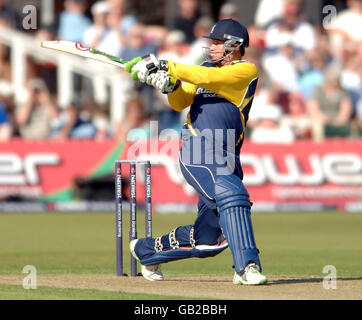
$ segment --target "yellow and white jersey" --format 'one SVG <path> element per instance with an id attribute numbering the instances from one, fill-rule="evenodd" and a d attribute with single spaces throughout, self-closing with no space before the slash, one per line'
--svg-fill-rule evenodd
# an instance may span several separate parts
<path id="1" fill-rule="evenodd" d="M 200 66 L 193 66 L 176 63 L 169 61 L 169 74 L 182 81 L 183 83 L 177 90 L 167 95 L 171 106 L 174 110 L 179 111 L 191 106 L 186 124 L 193 134 L 197 136 L 197 129 L 201 131 L 205 129 L 236 129 L 236 144 L 240 149 L 244 136 L 245 127 L 256 88 L 258 77 L 258 70 L 255 65 L 244 60 L 234 61 L 231 65 L 216 67 L 207 62 Z"/>

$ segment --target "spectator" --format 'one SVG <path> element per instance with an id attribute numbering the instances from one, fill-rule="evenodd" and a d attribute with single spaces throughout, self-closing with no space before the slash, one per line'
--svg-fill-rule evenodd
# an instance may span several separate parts
<path id="1" fill-rule="evenodd" d="M 135 57 L 140 56 L 144 56 L 151 53 L 156 54 L 158 47 L 152 43 L 146 43 L 146 27 L 141 24 L 135 24 L 129 31 L 126 38 L 127 44 L 122 51 L 121 55 L 122 59 L 131 60 Z M 154 88 L 145 84 L 137 82 L 134 87 L 141 93 L 145 110 L 148 115 L 153 112 L 154 104 Z"/>
<path id="2" fill-rule="evenodd" d="M 22 138 L 30 140 L 36 140 L 49 138 L 51 134 L 51 127 L 52 123 L 58 116 L 58 111 L 56 106 L 53 101 L 44 81 L 41 79 L 34 79 L 29 83 L 28 90 L 28 96 L 25 102 L 18 107 L 16 111 L 16 122 L 19 128 L 20 134 Z"/>
<path id="3" fill-rule="evenodd" d="M 283 13 L 282 18 L 270 25 L 266 31 L 266 48 L 272 51 L 284 46 L 285 42 L 290 41 L 292 47 L 298 52 L 302 53 L 307 50 L 313 49 L 316 45 L 316 35 L 312 25 L 305 21 L 302 13 L 303 1 L 301 0 L 283 0 Z"/>
<path id="4" fill-rule="evenodd" d="M 35 61 L 39 69 L 39 75 L 46 83 L 49 90 L 52 95 L 55 95 L 57 91 L 57 67 L 53 58 L 48 60 L 43 60 Z M 36 38 L 39 42 L 44 41 L 50 41 L 55 39 L 55 31 L 50 27 L 46 27 L 38 30 L 36 34 Z"/>
<path id="5" fill-rule="evenodd" d="M 196 40 L 191 43 L 189 55 L 190 64 L 195 64 L 197 65 L 202 63 L 205 59 L 204 47 L 209 47 L 209 40 L 203 37 L 209 35 L 211 29 L 214 24 L 214 22 L 210 17 L 204 16 L 199 18 L 196 23 L 194 29 L 194 35 Z"/>
<path id="6" fill-rule="evenodd" d="M 220 10 L 218 20 L 229 19 L 233 19 L 237 21 L 239 21 L 238 10 L 238 8 L 236 4 L 232 2 L 226 2 L 221 6 Z"/>
<path id="7" fill-rule="evenodd" d="M 301 93 L 304 99 L 308 100 L 315 87 L 322 85 L 324 78 L 323 73 L 324 75 L 324 70 L 327 64 L 327 57 L 321 52 L 317 49 L 312 49 L 306 53 L 306 59 L 304 67 L 305 71 L 301 75 L 299 81 Z"/>
<path id="8" fill-rule="evenodd" d="M 20 15 L 14 10 L 10 9 L 4 2 L 6 2 L 4 0 L 0 0 L 0 26 L 5 26 L 14 29 L 23 30 L 21 23 Z"/>
<path id="9" fill-rule="evenodd" d="M 0 101 L 0 142 L 8 141 L 11 138 L 12 134 L 12 126 L 6 111 L 4 103 Z"/>
<path id="10" fill-rule="evenodd" d="M 140 56 L 144 56 L 151 53 L 155 54 L 157 50 L 157 46 L 152 43 L 146 43 L 145 34 L 146 36 L 146 27 L 138 23 L 131 27 L 125 39 L 126 45 L 122 51 L 121 55 L 122 59 L 127 60 L 131 60 L 135 57 Z"/>
<path id="11" fill-rule="evenodd" d="M 87 28 L 84 34 L 83 42 L 86 47 L 96 48 L 102 51 L 102 41 L 106 35 L 107 29 L 107 16 L 110 11 L 110 4 L 106 1 L 98 1 L 92 5 L 91 10 L 92 15 L 93 19 L 93 24 Z"/>
<path id="12" fill-rule="evenodd" d="M 11 78 L 11 72 L 10 55 L 10 51 L 8 47 L 1 43 L 0 44 L 0 82 L 10 82 Z"/>
<path id="13" fill-rule="evenodd" d="M 87 104 L 83 103 L 80 99 L 74 99 L 71 104 L 67 107 L 60 114 L 56 121 L 54 127 L 53 125 L 52 137 L 58 140 L 75 139 L 91 139 L 96 137 L 97 131 L 92 119 L 92 114 L 93 112 L 91 104 Z"/>
<path id="14" fill-rule="evenodd" d="M 295 138 L 293 133 L 291 129 L 287 127 L 280 127 L 280 121 L 282 116 L 282 112 L 281 108 L 277 105 L 265 105 L 259 112 L 258 122 L 256 126 L 251 133 L 251 140 L 256 143 L 292 143 Z"/>
<path id="15" fill-rule="evenodd" d="M 274 55 L 267 55 L 262 58 L 262 64 L 263 68 L 271 83 L 273 88 L 278 94 L 278 103 L 282 105 L 283 108 L 286 113 L 288 112 L 288 106 L 287 102 L 288 98 L 288 94 L 295 92 L 299 92 L 300 89 L 298 79 L 298 74 L 296 69 L 294 65 L 293 56 L 294 50 L 289 40 L 281 48 L 279 53 Z"/>
<path id="16" fill-rule="evenodd" d="M 133 141 L 139 139 L 145 139 L 149 138 L 150 134 L 150 129 L 148 125 L 148 120 L 144 109 L 143 102 L 140 95 L 134 94 L 128 101 L 126 105 L 125 118 L 118 123 L 115 132 L 115 137 L 118 142 L 125 143 L 128 141 Z"/>
<path id="17" fill-rule="evenodd" d="M 269 25 L 282 17 L 283 13 L 283 1 L 285 0 L 272 0 L 274 1 L 266 0 L 259 0 L 255 14 L 255 24 L 257 27 L 265 29 L 269 27 Z"/>
<path id="18" fill-rule="evenodd" d="M 313 138 L 317 141 L 323 140 L 326 137 L 333 137 L 337 136 L 342 137 L 348 137 L 350 133 L 350 121 L 352 113 L 352 107 L 350 98 L 347 92 L 340 87 L 340 78 L 341 72 L 339 68 L 333 65 L 328 67 L 324 75 L 324 83 L 315 89 L 307 106 L 307 111 L 312 120 L 312 132 Z"/>
<path id="19" fill-rule="evenodd" d="M 160 59 L 171 60 L 177 62 L 188 64 L 189 63 L 188 56 L 190 48 L 186 41 L 186 37 L 184 33 L 180 30 L 171 30 L 167 35 L 163 46 L 159 50 L 157 54 Z"/>
<path id="20" fill-rule="evenodd" d="M 333 20 L 331 25 L 328 30 L 330 34 L 330 42 L 335 51 L 335 53 L 340 61 L 344 61 L 345 53 L 351 52 L 356 53 L 362 41 L 362 2 L 359 0 L 347 0 L 347 9 L 337 14 L 337 17 Z"/>
<path id="21" fill-rule="evenodd" d="M 178 9 L 176 17 L 174 22 L 173 29 L 175 29 L 183 31 L 186 37 L 186 42 L 190 44 L 195 40 L 194 31 L 194 27 L 200 15 L 199 10 L 199 0 L 178 0 Z"/>
<path id="22" fill-rule="evenodd" d="M 106 34 L 103 42 L 103 46 L 106 50 L 104 51 L 112 55 L 120 56 L 125 42 L 125 35 L 129 32 L 130 28 L 136 24 L 136 19 L 131 15 L 125 13 L 125 0 L 109 0 L 110 8 L 110 12 L 107 16 L 107 25 L 109 29 Z"/>
<path id="23" fill-rule="evenodd" d="M 64 4 L 65 4 L 65 10 L 60 13 L 58 35 L 62 40 L 66 40 L 80 43 L 83 39 L 84 33 L 90 26 L 91 22 L 85 15 L 86 6 L 85 5 L 85 0 L 66 0 Z"/>
<path id="24" fill-rule="evenodd" d="M 300 94 L 298 93 L 289 95 L 289 113 L 283 116 L 281 120 L 280 124 L 282 128 L 286 127 L 292 131 L 296 139 L 307 139 L 311 138 L 311 122 L 309 116 L 305 112 L 304 102 Z"/>
<path id="25" fill-rule="evenodd" d="M 179 30 L 174 30 L 169 32 L 167 36 L 165 41 L 165 45 L 160 49 L 157 56 L 161 59 L 170 60 L 186 64 L 190 64 L 191 63 L 189 55 L 189 46 L 186 42 L 186 38 L 184 33 Z M 156 96 L 154 110 L 158 113 L 159 123 L 159 130 L 161 131 L 167 128 L 173 128 L 177 130 L 180 129 L 180 123 L 181 113 L 176 111 L 171 108 L 167 100 L 167 96 L 163 95 L 158 91 L 156 91 Z"/>
<path id="26" fill-rule="evenodd" d="M 341 72 L 341 84 L 342 88 L 348 92 L 350 96 L 353 108 L 353 112 L 355 114 L 357 101 L 361 98 L 362 84 L 361 80 L 362 74 L 362 60 L 360 56 L 354 54 L 350 54 L 344 59 L 345 63 Z"/>
<path id="27" fill-rule="evenodd" d="M 107 26 L 107 18 L 111 10 L 110 5 L 107 1 L 98 1 L 92 5 L 91 10 L 93 20 L 93 24 L 85 31 L 83 41 L 85 46 L 97 49 L 103 52 L 111 53 L 115 46 L 110 46 L 105 40 L 109 30 Z M 85 91 L 94 97 L 97 102 L 105 104 L 107 100 L 107 88 L 106 83 L 100 75 L 104 72 L 104 63 L 89 59 L 87 62 L 92 69 L 99 71 L 99 76 L 98 74 L 92 77 L 92 79 L 86 78 L 84 80 L 84 87 Z"/>

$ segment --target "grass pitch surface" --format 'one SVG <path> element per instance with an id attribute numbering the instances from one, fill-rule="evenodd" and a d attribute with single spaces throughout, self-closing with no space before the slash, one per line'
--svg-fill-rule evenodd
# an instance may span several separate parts
<path id="1" fill-rule="evenodd" d="M 160 299 L 176 297 L 168 294 L 167 285 L 159 285 L 160 290 L 149 295 L 145 292 L 133 290 L 131 277 L 120 280 L 114 277 L 116 265 L 115 250 L 115 215 L 106 213 L 19 214 L 15 213 L 2 213 L 0 219 L 0 299 L 32 299 L 31 295 L 22 288 L 22 280 L 26 275 L 21 273 L 25 265 L 32 265 L 36 267 L 39 280 L 39 290 L 33 290 L 33 299 L 61 299 L 66 296 L 70 299 L 136 299 Z M 255 236 L 263 268 L 263 273 L 271 279 L 271 284 L 268 289 L 297 284 L 317 285 L 321 289 L 324 276 L 323 269 L 327 264 L 336 267 L 338 278 L 343 278 L 352 285 L 352 297 L 362 299 L 362 232 L 362 215 L 333 212 L 317 213 L 256 213 L 252 215 Z M 195 291 L 179 292 L 178 296 L 197 298 L 222 298 L 208 293 L 206 284 L 230 287 L 233 273 L 231 253 L 228 249 L 214 258 L 202 259 L 191 259 L 164 264 L 163 269 L 166 278 L 175 279 L 184 277 L 197 288 L 197 282 L 205 294 Z M 195 214 L 153 214 L 153 236 L 161 235 L 178 226 L 193 223 Z M 129 215 L 124 215 L 124 264 L 125 272 L 129 272 L 130 259 L 128 247 Z M 138 237 L 144 236 L 144 216 L 141 212 L 138 216 Z M 146 284 L 142 278 L 137 278 L 137 282 Z M 244 299 L 243 295 L 229 297 Z M 50 281 L 58 276 L 60 281 Z M 46 291 L 41 291 L 42 285 L 46 286 Z M 308 298 L 308 288 L 304 297 Z M 329 295 L 321 298 L 334 298 Z M 98 289 L 97 282 L 102 282 Z M 92 286 L 84 285 L 93 282 Z M 249 295 L 244 298 L 254 297 Z"/>

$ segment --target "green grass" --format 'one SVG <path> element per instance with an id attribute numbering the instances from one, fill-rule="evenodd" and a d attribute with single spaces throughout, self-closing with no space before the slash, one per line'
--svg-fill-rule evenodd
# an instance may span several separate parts
<path id="1" fill-rule="evenodd" d="M 12 274 L 21 275 L 24 265 L 35 265 L 38 274 L 60 273 L 83 274 L 115 274 L 115 215 L 106 213 L 28 214 L 1 213 L 0 218 L 0 274 Z M 252 215 L 256 241 L 265 275 L 294 276 L 324 276 L 322 271 L 325 264 L 337 267 L 337 277 L 361 277 L 362 253 L 362 215 L 336 212 L 316 213 L 257 213 Z M 165 264 L 163 270 L 165 274 L 233 274 L 230 250 L 226 250 L 214 258 L 206 259 L 191 259 Z M 183 214 L 167 215 L 155 214 L 153 218 L 153 236 L 167 233 L 170 229 L 181 225 L 194 223 L 195 214 Z M 15 286 L 0 286 L 0 292 L 4 291 L 0 299 L 17 296 L 17 292 L 21 291 L 20 299 L 30 299 L 32 295 L 40 299 L 50 289 L 34 290 L 39 293 L 30 293 Z M 72 297 L 97 297 L 97 290 L 87 290 L 84 296 L 77 292 L 83 290 L 54 289 L 54 298 Z M 127 253 L 124 259 L 126 272 L 129 272 L 128 238 L 129 226 L 129 217 L 127 213 L 124 217 L 124 249 Z M 138 219 L 138 237 L 144 236 L 144 214 L 139 214 Z M 124 293 L 101 293 L 110 298 L 123 298 Z M 138 295 L 128 295 L 132 299 Z"/>
<path id="2" fill-rule="evenodd" d="M 14 285 L 0 285 L 0 300 L 73 300 L 167 300 L 173 299 L 178 300 L 186 300 L 189 298 L 172 296 L 174 297 L 150 294 L 143 294 L 129 293 L 117 291 L 117 292 L 99 290 L 79 289 L 65 289 L 61 288 L 39 287 L 35 290 L 30 289 L 26 291 L 22 286 Z"/>

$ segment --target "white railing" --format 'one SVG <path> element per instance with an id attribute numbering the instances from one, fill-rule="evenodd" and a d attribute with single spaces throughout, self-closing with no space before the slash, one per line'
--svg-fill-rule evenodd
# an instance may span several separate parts
<path id="1" fill-rule="evenodd" d="M 23 99 L 26 89 L 26 57 L 30 55 L 42 62 L 51 62 L 55 64 L 57 68 L 57 90 L 58 104 L 62 107 L 70 104 L 74 94 L 73 77 L 73 73 L 81 75 L 92 79 L 94 84 L 98 84 L 101 86 L 94 85 L 94 95 L 95 100 L 104 99 L 104 88 L 107 83 L 110 88 L 110 94 L 109 98 L 110 106 L 110 119 L 112 123 L 124 117 L 125 105 L 127 97 L 127 93 L 131 91 L 133 85 L 130 77 L 126 75 L 122 69 L 103 63 L 101 66 L 93 64 L 83 58 L 64 53 L 58 52 L 40 47 L 40 41 L 33 36 L 29 35 L 11 29 L 0 27 L 0 43 L 1 43 L 11 48 L 11 54 L 10 58 L 11 68 L 11 89 L 17 104 Z"/>

